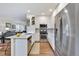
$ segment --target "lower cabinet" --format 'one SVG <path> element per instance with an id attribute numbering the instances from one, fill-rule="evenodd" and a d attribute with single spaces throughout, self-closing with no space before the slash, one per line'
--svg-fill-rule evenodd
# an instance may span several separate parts
<path id="1" fill-rule="evenodd" d="M 17 56 L 27 56 L 27 39 L 14 39 L 14 55 Z"/>

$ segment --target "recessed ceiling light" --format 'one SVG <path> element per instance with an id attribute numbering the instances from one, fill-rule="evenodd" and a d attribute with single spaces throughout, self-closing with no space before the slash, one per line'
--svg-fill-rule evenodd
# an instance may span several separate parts
<path id="1" fill-rule="evenodd" d="M 41 15 L 45 15 L 44 11 L 43 13 L 42 11 Z"/>
<path id="2" fill-rule="evenodd" d="M 54 10 L 50 9 L 48 10 L 51 12 Z"/>
<path id="3" fill-rule="evenodd" d="M 30 13 L 30 10 L 27 10 L 28 13 Z"/>
<path id="4" fill-rule="evenodd" d="M 66 14 L 68 12 L 66 8 L 64 11 Z"/>

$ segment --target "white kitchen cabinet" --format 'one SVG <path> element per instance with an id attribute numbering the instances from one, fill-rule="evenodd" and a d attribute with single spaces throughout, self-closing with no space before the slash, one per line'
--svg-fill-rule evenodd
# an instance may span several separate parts
<path id="1" fill-rule="evenodd" d="M 23 35 L 22 33 L 20 37 L 17 37 L 16 35 L 8 37 L 5 38 L 11 38 L 11 56 L 27 56 L 28 52 L 28 48 L 27 45 L 28 47 L 27 39 L 32 36 L 32 34 L 28 34 L 24 33 Z"/>
<path id="2" fill-rule="evenodd" d="M 17 56 L 26 56 L 27 54 L 27 39 L 23 39 L 19 38 L 20 39 L 14 39 L 14 55 Z"/>

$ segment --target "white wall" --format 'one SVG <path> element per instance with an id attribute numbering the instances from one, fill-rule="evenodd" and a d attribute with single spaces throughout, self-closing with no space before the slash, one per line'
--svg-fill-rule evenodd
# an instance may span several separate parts
<path id="1" fill-rule="evenodd" d="M 50 28 L 51 27 L 50 24 L 51 24 L 50 21 L 50 16 L 37 16 L 36 19 L 36 28 L 39 28 L 39 25 L 42 24 L 47 24 L 47 27 Z"/>
<path id="2" fill-rule="evenodd" d="M 37 16 L 36 19 L 36 28 L 39 28 L 39 24 L 46 24 L 48 22 L 46 21 L 44 16 Z"/>
<path id="3" fill-rule="evenodd" d="M 55 49 L 55 45 L 54 36 L 54 29 L 53 31 L 54 27 L 54 20 L 52 16 L 50 18 L 50 22 L 48 23 L 52 23 L 48 26 L 51 26 L 49 27 L 53 29 L 51 30 L 49 30 L 48 36 L 48 40 L 51 45 L 53 49 Z"/>

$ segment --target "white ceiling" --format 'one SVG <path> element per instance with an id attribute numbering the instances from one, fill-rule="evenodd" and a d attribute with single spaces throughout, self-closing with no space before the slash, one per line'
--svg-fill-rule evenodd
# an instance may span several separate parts
<path id="1" fill-rule="evenodd" d="M 51 15 L 53 13 L 49 12 L 50 7 L 53 11 L 56 7 L 58 5 L 55 3 L 0 3 L 0 16 L 6 17 L 5 16 L 18 18 L 24 20 L 25 18 L 25 14 L 29 14 L 27 12 L 27 10 L 30 10 L 30 14 L 35 15 L 41 15 L 42 11 L 43 13 L 44 11 L 45 15 Z"/>

